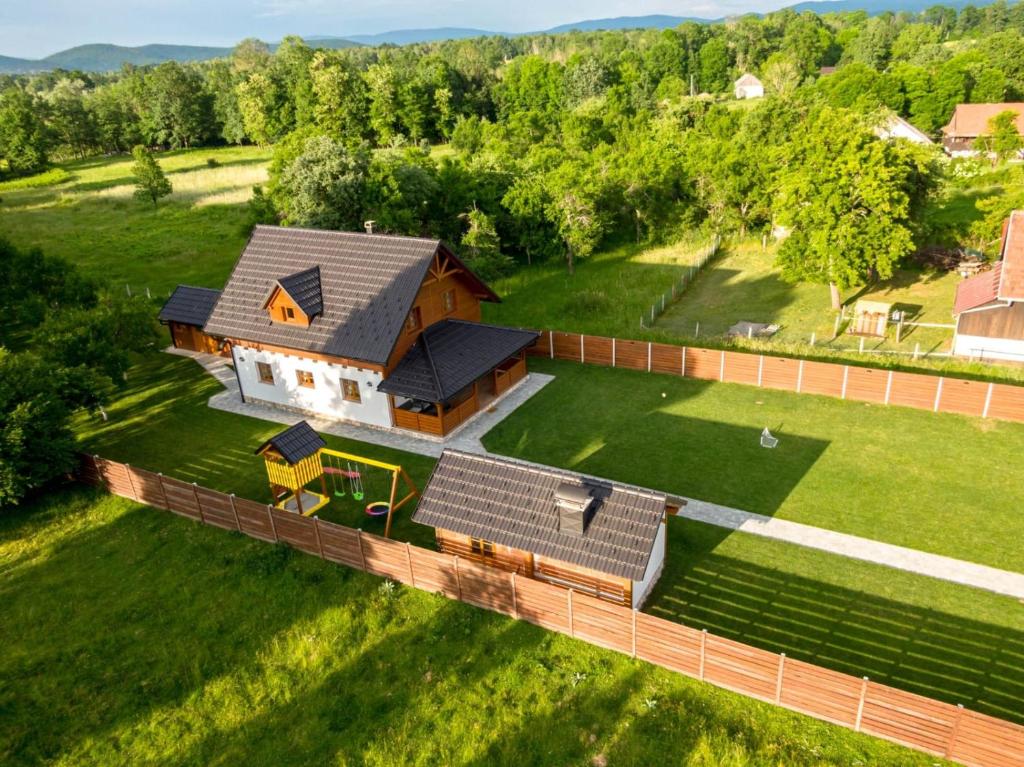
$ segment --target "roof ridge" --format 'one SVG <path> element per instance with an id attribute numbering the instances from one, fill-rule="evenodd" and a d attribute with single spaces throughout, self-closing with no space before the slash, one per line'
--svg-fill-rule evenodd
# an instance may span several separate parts
<path id="1" fill-rule="evenodd" d="M 408 240 L 419 242 L 439 244 L 443 241 L 439 238 L 418 237 L 414 236 L 377 232 L 372 233 L 344 230 L 337 230 L 308 227 L 285 226 L 270 224 L 257 224 L 253 229 L 286 231 L 303 232 L 309 232 L 321 234 L 345 236 L 352 236 L 360 238 L 373 237 Z"/>
<path id="2" fill-rule="evenodd" d="M 421 333 L 420 339 L 424 355 L 427 362 L 433 378 L 436 389 L 443 401 L 446 393 L 443 389 L 428 343 L 427 334 L 428 328 Z"/>

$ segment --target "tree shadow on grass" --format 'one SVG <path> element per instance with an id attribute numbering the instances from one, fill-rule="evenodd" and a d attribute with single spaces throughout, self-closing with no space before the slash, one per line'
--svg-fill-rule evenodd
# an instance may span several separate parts
<path id="1" fill-rule="evenodd" d="M 0 699 L 0 753 L 8 754 L 8 764 L 36 764 L 76 751 L 84 742 L 116 737 L 127 723 L 142 719 L 161 708 L 178 706 L 206 683 L 251 665 L 278 636 L 296 623 L 313 620 L 338 599 L 358 599 L 374 580 L 290 550 L 188 522 L 172 515 L 137 506 L 104 522 L 58 539 L 34 561 L 5 574 L 0 593 L 4 606 Z"/>
<path id="2" fill-rule="evenodd" d="M 684 520 L 672 520 L 665 571 L 644 611 L 658 616 L 792 657 L 951 703 L 958 703 L 993 716 L 1024 723 L 1024 633 L 765 567 L 714 552 L 731 531 Z M 1009 599 L 1006 606 L 1020 609 Z"/>

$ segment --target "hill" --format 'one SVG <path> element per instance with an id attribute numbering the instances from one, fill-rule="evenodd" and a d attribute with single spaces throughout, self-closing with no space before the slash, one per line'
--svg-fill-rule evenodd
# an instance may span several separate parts
<path id="1" fill-rule="evenodd" d="M 0 74 L 15 74 L 32 72 L 45 68 L 40 66 L 39 62 L 31 60 L 5 56 L 0 56 Z"/>
<path id="2" fill-rule="evenodd" d="M 503 33 L 471 28 L 442 27 L 443 28 L 397 30 L 374 34 L 363 34 L 351 35 L 343 39 L 370 46 L 384 45 L 388 44 L 397 45 L 404 45 L 454 39 L 464 39 L 485 36 L 503 35 Z"/>

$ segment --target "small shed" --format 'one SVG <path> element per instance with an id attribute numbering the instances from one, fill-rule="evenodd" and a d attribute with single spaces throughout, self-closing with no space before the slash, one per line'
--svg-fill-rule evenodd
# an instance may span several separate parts
<path id="1" fill-rule="evenodd" d="M 420 499 L 413 521 L 433 527 L 439 550 L 490 566 L 592 595 L 600 599 L 637 608 L 646 599 L 662 571 L 666 549 L 667 514 L 675 513 L 684 502 L 658 492 L 519 461 L 445 449 Z"/>
<path id="2" fill-rule="evenodd" d="M 203 329 L 213 310 L 221 294 L 218 290 L 179 284 L 161 309 L 158 316 L 161 323 L 168 326 L 173 346 L 177 348 L 214 354 L 225 354 L 218 340 L 206 334 Z"/>
<path id="3" fill-rule="evenodd" d="M 888 323 L 892 308 L 892 303 L 864 300 L 860 300 L 855 304 L 853 320 L 849 330 L 852 335 L 876 337 L 885 337 Z"/>
<path id="4" fill-rule="evenodd" d="M 764 87 L 761 81 L 755 75 L 748 73 L 744 73 L 734 84 L 734 94 L 736 99 L 745 99 L 760 98 L 764 96 Z"/>

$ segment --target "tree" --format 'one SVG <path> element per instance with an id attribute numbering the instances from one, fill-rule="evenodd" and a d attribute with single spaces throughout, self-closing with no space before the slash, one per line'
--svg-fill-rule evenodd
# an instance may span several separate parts
<path id="1" fill-rule="evenodd" d="M 765 64 L 762 75 L 762 79 L 768 93 L 789 98 L 800 84 L 802 72 L 798 64 L 793 58 L 780 54 L 772 54 Z"/>
<path id="2" fill-rule="evenodd" d="M 994 116 L 988 121 L 988 133 L 978 137 L 975 143 L 977 148 L 991 157 L 994 166 L 1016 155 L 1024 146 L 1018 127 L 1019 114 L 1012 110 L 1006 110 Z"/>
<path id="3" fill-rule="evenodd" d="M 135 198 L 141 200 L 150 200 L 155 208 L 159 199 L 170 194 L 172 190 L 171 185 L 151 152 L 145 146 L 138 145 L 133 148 L 132 153 L 134 160 L 131 170 L 135 181 Z"/>
<path id="4" fill-rule="evenodd" d="M 368 108 L 365 82 L 358 71 L 346 60 L 338 55 L 320 51 L 314 54 L 309 70 L 312 78 L 312 91 L 315 96 L 314 119 L 319 128 L 329 135 L 348 140 L 360 138 L 367 133 Z"/>
<path id="5" fill-rule="evenodd" d="M 509 259 L 501 253 L 500 240 L 492 219 L 475 206 L 464 215 L 468 227 L 461 239 L 461 252 L 470 267 L 483 279 L 489 280 L 499 276 L 505 271 L 510 263 Z"/>
<path id="6" fill-rule="evenodd" d="M 0 93 L 0 158 L 6 159 L 10 172 L 15 175 L 22 175 L 36 172 L 47 166 L 50 138 L 43 117 L 45 111 L 42 104 L 37 103 L 30 94 L 18 87 L 12 87 Z"/>
<path id="7" fill-rule="evenodd" d="M 287 223 L 321 228 L 347 230 L 357 229 L 362 224 L 370 153 L 363 147 L 349 149 L 340 141 L 324 135 L 306 140 L 303 150 L 281 174 L 273 196 L 284 205 L 283 212 Z"/>
<path id="8" fill-rule="evenodd" d="M 142 107 L 144 111 L 144 127 L 148 135 L 148 143 L 154 143 L 174 148 L 187 147 L 203 143 L 213 132 L 213 111 L 210 95 L 204 90 L 202 79 L 197 71 L 169 60 L 157 66 L 145 75 L 145 92 Z"/>
<path id="9" fill-rule="evenodd" d="M 792 234 L 780 247 L 778 259 L 785 279 L 828 284 L 834 310 L 841 308 L 840 290 L 858 284 L 873 275 L 889 279 L 897 262 L 912 251 L 914 244 L 912 225 L 913 215 L 927 193 L 932 175 L 930 168 L 899 142 L 879 141 L 853 112 L 824 108 L 811 118 L 786 149 L 778 207 L 781 218 L 792 227 Z"/>

